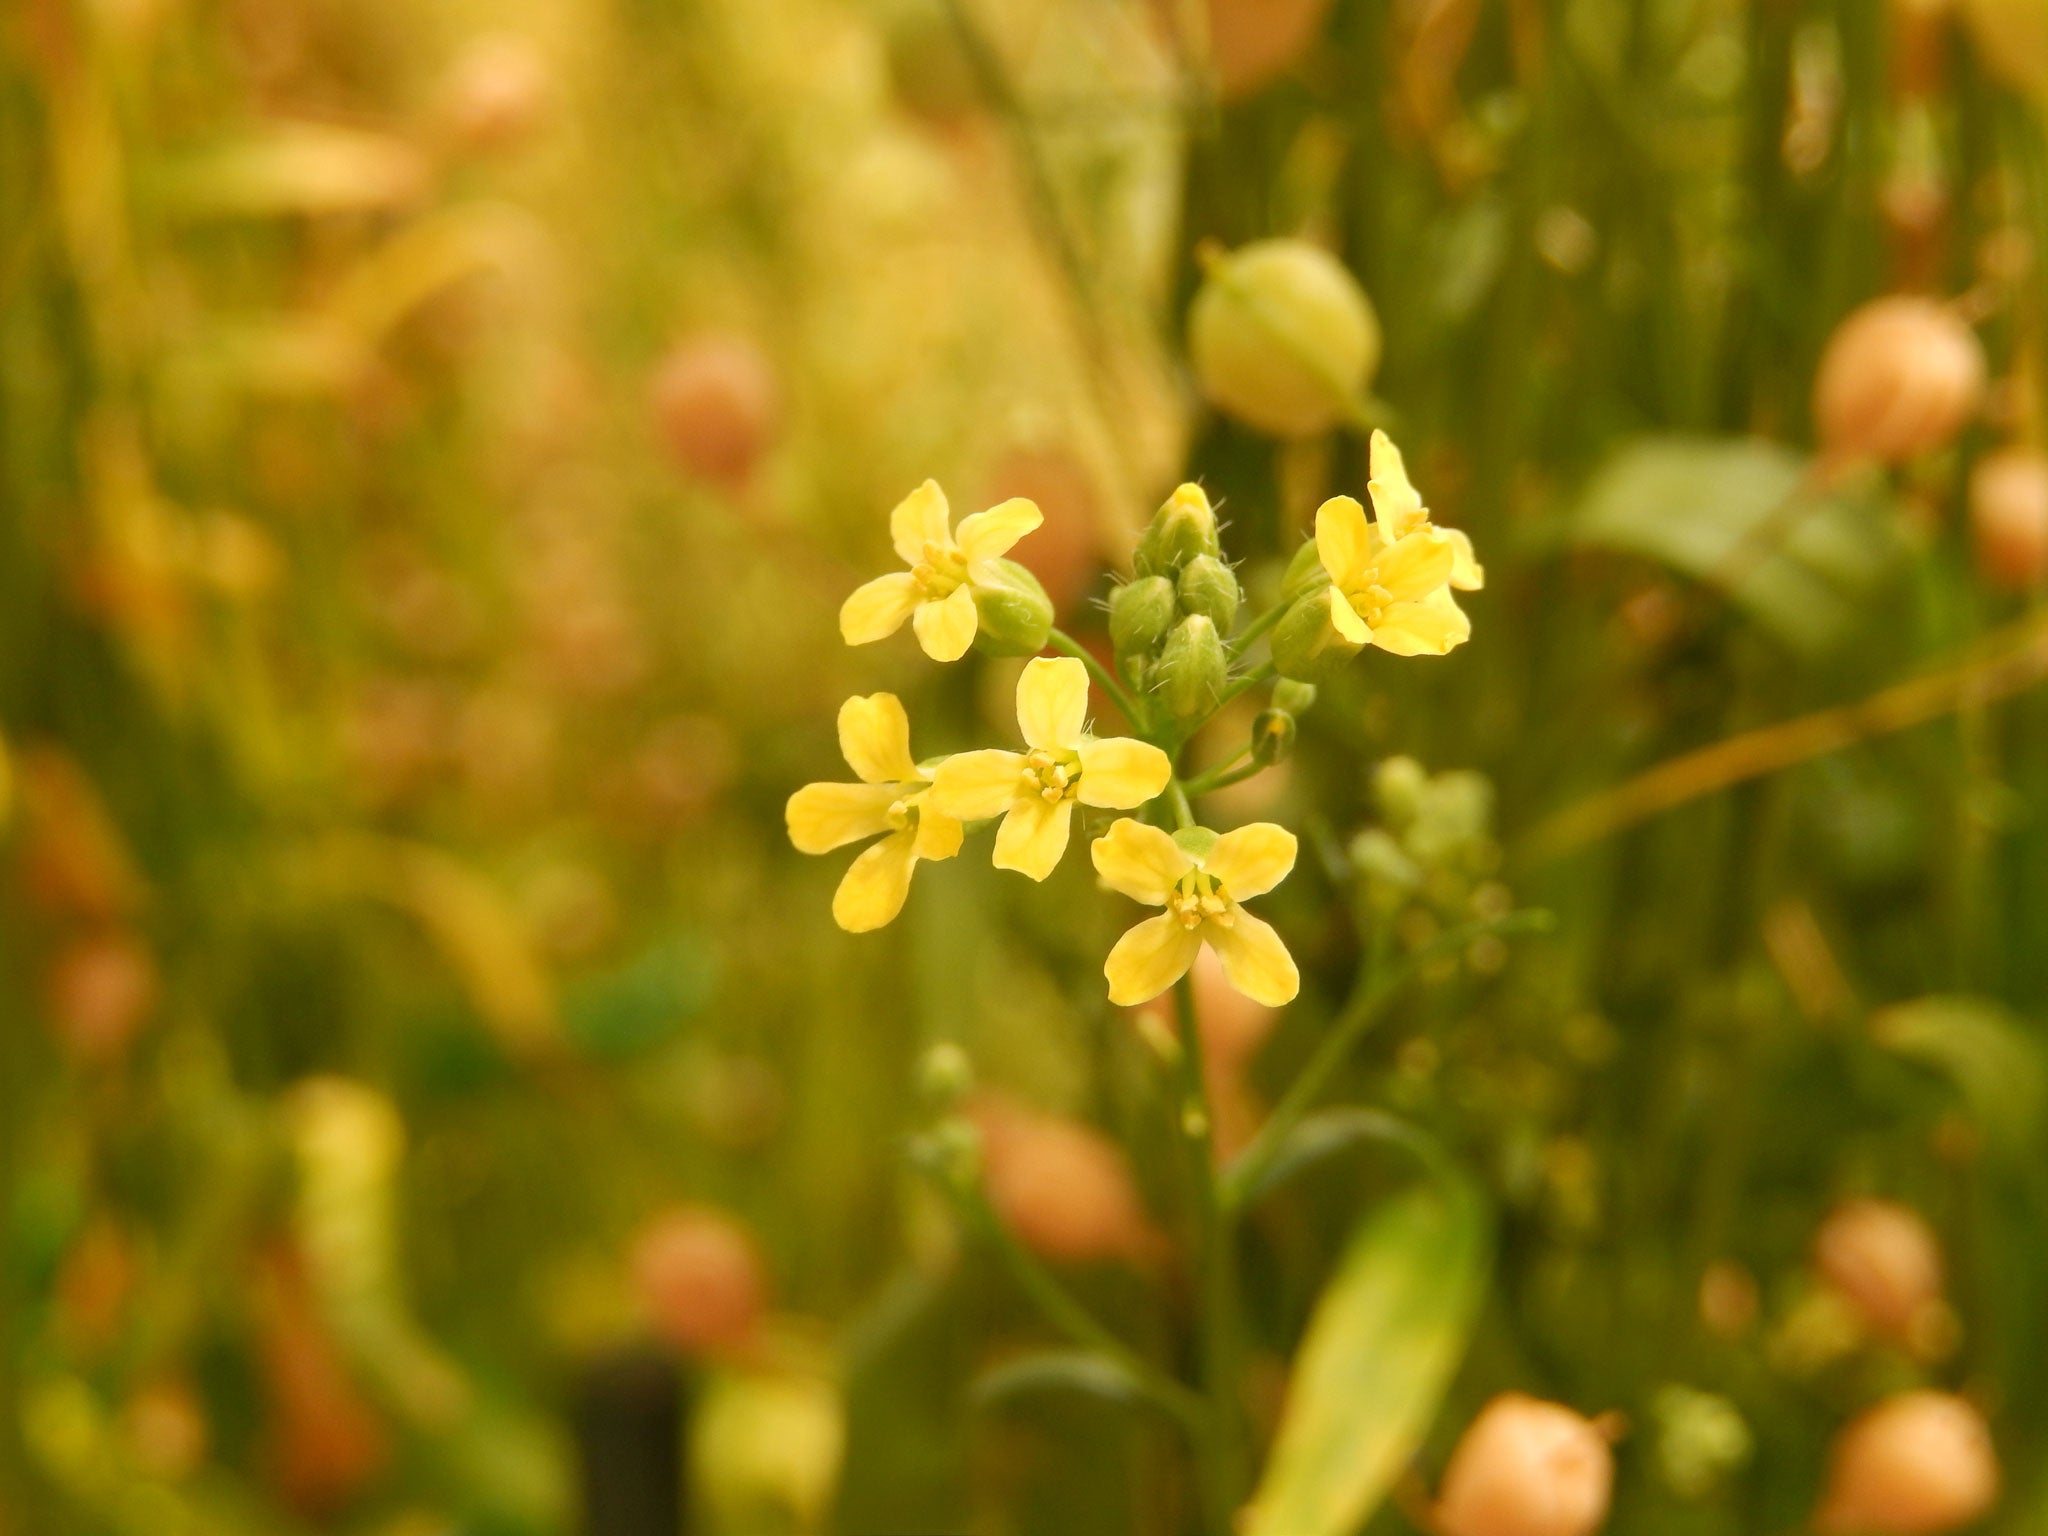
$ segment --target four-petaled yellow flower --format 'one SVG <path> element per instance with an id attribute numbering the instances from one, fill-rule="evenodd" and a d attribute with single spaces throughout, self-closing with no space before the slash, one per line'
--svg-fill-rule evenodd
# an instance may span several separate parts
<path id="1" fill-rule="evenodd" d="M 978 626 L 974 587 L 997 579 L 992 563 L 1043 521 L 1039 509 L 1028 499 L 1015 498 L 965 518 L 952 530 L 947 500 L 937 483 L 928 479 L 893 509 L 890 520 L 893 547 L 911 569 L 878 577 L 854 590 L 839 613 L 842 636 L 849 645 L 867 644 L 893 634 L 910 618 L 921 646 L 930 658 L 946 663 L 961 658 L 973 642 Z"/>
<path id="2" fill-rule="evenodd" d="M 862 838 L 889 834 L 857 856 L 839 885 L 833 903 L 834 920 L 848 932 L 870 931 L 890 923 L 904 905 L 916 861 L 950 859 L 961 848 L 963 826 L 931 803 L 932 770 L 919 767 L 910 755 L 908 718 L 898 698 L 886 692 L 846 700 L 839 711 L 838 732 L 842 752 L 861 783 L 812 783 L 795 792 L 786 804 L 786 822 L 792 843 L 803 853 L 821 854 Z"/>
<path id="3" fill-rule="evenodd" d="M 1263 1005 L 1278 1007 L 1293 1000 L 1300 984 L 1296 965 L 1273 927 L 1242 909 L 1240 902 L 1271 890 L 1290 872 L 1296 859 L 1297 838 L 1274 823 L 1254 823 L 1219 836 L 1204 828 L 1188 828 L 1175 835 L 1125 817 L 1091 845 L 1095 867 L 1106 884 L 1132 899 L 1167 910 L 1130 928 L 1116 943 L 1103 966 L 1111 1002 L 1124 1007 L 1141 1003 L 1168 989 L 1187 972 L 1205 941 L 1216 952 L 1232 987 Z"/>
<path id="4" fill-rule="evenodd" d="M 943 813 L 968 821 L 1004 815 L 994 845 L 993 864 L 1042 880 L 1054 869 L 1068 844 L 1074 803 L 1117 809 L 1135 809 L 1163 791 L 1171 775 L 1171 762 L 1160 748 L 1132 738 L 1095 739 L 1085 734 L 1089 679 L 1082 661 L 1070 658 L 1039 658 L 1027 663 L 1016 690 L 1018 720 L 1028 751 L 983 750 L 950 756 L 937 770 L 933 797 Z"/>
<path id="5" fill-rule="evenodd" d="M 1470 637 L 1470 622 L 1451 595 L 1450 589 L 1479 590 L 1485 580 L 1468 537 L 1458 530 L 1437 528 L 1407 475 L 1400 451 L 1383 432 L 1375 431 L 1371 444 L 1369 492 L 1376 517 L 1369 523 L 1358 500 L 1344 495 L 1326 501 L 1317 512 L 1316 539 L 1320 558 L 1335 588 L 1330 620 L 1352 644 L 1372 644 L 1399 655 L 1443 655 Z"/>

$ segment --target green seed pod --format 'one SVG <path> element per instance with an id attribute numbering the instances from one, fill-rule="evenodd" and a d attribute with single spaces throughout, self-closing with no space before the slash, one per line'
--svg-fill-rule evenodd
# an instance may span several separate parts
<path id="1" fill-rule="evenodd" d="M 1168 638 L 1155 669 L 1154 686 L 1178 721 L 1200 720 L 1216 707 L 1227 678 L 1227 660 L 1215 624 L 1205 616 L 1197 614 L 1185 617 Z"/>
<path id="2" fill-rule="evenodd" d="M 998 574 L 995 580 L 975 584 L 974 597 L 978 620 L 976 643 L 985 653 L 1000 656 L 1031 656 L 1042 650 L 1048 638 L 1055 614 L 1050 600 L 1033 573 L 1013 560 L 999 559 L 993 562 Z"/>
<path id="3" fill-rule="evenodd" d="M 1140 541 L 1134 555 L 1134 566 L 1139 576 L 1175 576 L 1188 561 L 1202 555 L 1220 557 L 1221 550 L 1215 515 L 1207 495 L 1198 484 L 1186 483 L 1177 488 L 1158 511 Z"/>
<path id="4" fill-rule="evenodd" d="M 1255 716 L 1251 734 L 1251 752 L 1254 762 L 1269 766 L 1283 761 L 1291 755 L 1296 741 L 1297 727 L 1295 716 L 1288 711 L 1270 706 Z"/>
<path id="5" fill-rule="evenodd" d="M 1328 583 L 1330 577 L 1321 562 L 1319 547 L 1312 537 L 1302 545 L 1291 559 L 1283 576 L 1282 599 L 1291 600 Z"/>
<path id="6" fill-rule="evenodd" d="M 1271 698 L 1272 707 L 1282 710 L 1298 718 L 1312 708 L 1317 699 L 1317 689 L 1311 684 L 1289 679 L 1283 679 L 1275 685 Z"/>
<path id="7" fill-rule="evenodd" d="M 1325 586 L 1297 600 L 1280 621 L 1273 635 L 1271 650 L 1276 670 L 1285 678 L 1312 684 L 1327 681 L 1364 648 L 1347 640 L 1336 630 L 1330 616 L 1331 591 Z"/>
<path id="8" fill-rule="evenodd" d="M 1121 658 L 1139 658 L 1149 655 L 1163 640 L 1179 616 L 1173 582 L 1164 576 L 1142 576 L 1118 588 L 1111 596 L 1109 606 L 1109 630 L 1116 653 Z"/>
<path id="9" fill-rule="evenodd" d="M 957 1043 L 946 1041 L 934 1045 L 925 1054 L 918 1065 L 918 1084 L 923 1097 L 936 1108 L 949 1109 L 972 1091 L 975 1085 L 975 1075 L 971 1060 Z"/>
<path id="10" fill-rule="evenodd" d="M 1372 305 L 1349 271 L 1326 251 L 1297 239 L 1276 239 L 1254 243 L 1213 261 L 1189 316 L 1189 345 L 1195 373 L 1204 395 L 1220 409 L 1259 430 L 1283 438 L 1313 437 L 1338 423 L 1366 390 L 1381 358 L 1381 330 Z"/>
<path id="11" fill-rule="evenodd" d="M 1236 575 L 1221 559 L 1207 554 L 1196 556 L 1181 568 L 1177 583 L 1180 605 L 1185 611 L 1206 616 L 1214 622 L 1220 633 L 1227 635 L 1233 628 L 1242 594 Z"/>

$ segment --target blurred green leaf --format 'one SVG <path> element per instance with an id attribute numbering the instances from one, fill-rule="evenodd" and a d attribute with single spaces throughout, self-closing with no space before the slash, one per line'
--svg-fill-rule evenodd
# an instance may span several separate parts
<path id="1" fill-rule="evenodd" d="M 1386 1112 L 1353 1106 L 1339 1106 L 1309 1114 L 1292 1128 L 1268 1162 L 1236 1197 L 1249 1205 L 1306 1170 L 1353 1147 L 1372 1142 L 1394 1146 L 1416 1157 L 1432 1172 L 1448 1165 L 1440 1146 L 1418 1128 Z"/>
<path id="2" fill-rule="evenodd" d="M 1586 487 L 1574 515 L 1572 536 L 1577 543 L 1638 554 L 1722 589 L 1779 639 L 1801 651 L 1820 652 L 1841 639 L 1899 564 L 1907 548 L 1896 510 L 1885 500 L 1849 487 L 1824 492 L 1815 484 L 1806 457 L 1767 440 L 1664 435 L 1640 438 L 1611 455 Z"/>
<path id="3" fill-rule="evenodd" d="M 1268 1466 L 1243 1528 L 1245 1536 L 1346 1536 L 1363 1525 L 1411 1458 L 1463 1353 L 1481 1298 L 1489 1248 L 1488 1222 L 1481 1197 L 1468 1180 L 1441 1179 L 1401 1194 L 1363 1219 L 1316 1307 L 1294 1366 L 1287 1402 Z"/>
<path id="4" fill-rule="evenodd" d="M 1122 1405 L 1138 1404 L 1146 1399 L 1143 1385 L 1116 1360 L 1090 1350 L 1059 1350 L 1033 1353 L 995 1367 L 981 1374 L 972 1385 L 972 1398 L 978 1407 L 991 1407 L 1020 1397 L 1045 1392 L 1070 1392 Z"/>
<path id="5" fill-rule="evenodd" d="M 2030 1154 L 2036 1148 L 2048 1073 L 2040 1043 L 2011 1012 L 1990 999 L 1952 995 L 1927 997 L 1882 1009 L 1870 1020 L 1871 1037 L 1885 1049 L 1949 1077 L 1984 1133 L 2003 1150 Z"/>

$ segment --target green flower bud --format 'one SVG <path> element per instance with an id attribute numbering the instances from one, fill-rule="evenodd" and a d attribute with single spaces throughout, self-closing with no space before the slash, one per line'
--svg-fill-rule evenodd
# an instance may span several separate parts
<path id="1" fill-rule="evenodd" d="M 1347 640 L 1337 631 L 1330 617 L 1331 590 L 1325 586 L 1297 600 L 1276 627 L 1270 648 L 1276 669 L 1285 678 L 1311 683 L 1327 681 L 1364 647 Z"/>
<path id="2" fill-rule="evenodd" d="M 1229 566 L 1214 555 L 1197 555 L 1181 568 L 1177 585 L 1180 604 L 1185 611 L 1206 616 L 1215 623 L 1220 633 L 1227 635 L 1233 627 L 1241 598 L 1241 590 L 1236 576 Z"/>
<path id="3" fill-rule="evenodd" d="M 1053 605 L 1035 576 L 1026 567 L 1009 559 L 992 561 L 998 573 L 993 581 L 977 582 L 973 590 L 978 620 L 976 643 L 986 653 L 999 656 L 1032 656 L 1045 646 L 1054 618 Z"/>
<path id="4" fill-rule="evenodd" d="M 1297 736 L 1296 716 L 1285 710 L 1269 706 L 1259 712 L 1253 723 L 1250 743 L 1253 760 L 1262 765 L 1276 764 L 1291 756 Z"/>
<path id="5" fill-rule="evenodd" d="M 1139 576 L 1175 576 L 1184 564 L 1198 556 L 1220 557 L 1221 550 L 1215 514 L 1206 494 L 1198 484 L 1186 483 L 1178 487 L 1157 512 L 1134 553 L 1134 566 Z"/>
<path id="6" fill-rule="evenodd" d="M 1149 655 L 1164 639 L 1178 617 L 1174 584 L 1166 576 L 1141 576 L 1115 590 L 1109 601 L 1109 630 L 1116 653 L 1121 658 L 1139 658 Z"/>
<path id="7" fill-rule="evenodd" d="M 934 1045 L 925 1053 L 918 1066 L 918 1080 L 920 1091 L 926 1100 L 937 1107 L 950 1108 L 973 1090 L 975 1077 L 971 1059 L 957 1043 L 946 1041 Z"/>
<path id="8" fill-rule="evenodd" d="M 1189 316 L 1189 346 L 1195 374 L 1204 396 L 1224 412 L 1270 435 L 1291 438 L 1313 436 L 1329 429 L 1350 413 L 1370 383 L 1381 354 L 1381 329 L 1370 301 L 1347 269 L 1326 251 L 1300 240 L 1278 239 L 1254 243 L 1213 261 Z"/>
<path id="9" fill-rule="evenodd" d="M 1197 614 L 1186 616 L 1170 635 L 1156 665 L 1153 684 L 1176 719 L 1186 722 L 1200 719 L 1215 708 L 1227 679 L 1227 659 L 1215 623 L 1205 616 Z"/>
<path id="10" fill-rule="evenodd" d="M 1423 871 L 1392 836 L 1382 829 L 1371 828 L 1354 838 L 1348 850 L 1353 867 L 1365 884 L 1374 907 L 1384 913 L 1397 910 L 1422 887 Z"/>
<path id="11" fill-rule="evenodd" d="M 1400 755 L 1384 759 L 1374 772 L 1373 793 L 1382 817 L 1395 827 L 1405 827 L 1413 822 L 1422 806 L 1430 784 L 1426 770 L 1412 757 Z"/>
<path id="12" fill-rule="evenodd" d="M 1271 698 L 1271 706 L 1298 717 L 1308 712 L 1317 699 L 1317 690 L 1314 685 L 1290 679 L 1283 679 L 1275 685 Z"/>
<path id="13" fill-rule="evenodd" d="M 1282 598 L 1288 600 L 1295 599 L 1318 587 L 1328 583 L 1330 577 L 1321 562 L 1319 547 L 1312 537 L 1300 547 L 1291 559 L 1284 573 L 1282 585 Z"/>

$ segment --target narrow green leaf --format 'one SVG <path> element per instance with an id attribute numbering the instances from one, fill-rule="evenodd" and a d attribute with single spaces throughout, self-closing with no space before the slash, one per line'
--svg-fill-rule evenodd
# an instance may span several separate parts
<path id="1" fill-rule="evenodd" d="M 1243 1536 L 1350 1536 L 1370 1517 L 1417 1448 L 1467 1344 L 1481 1297 L 1490 1245 L 1487 1217 L 1479 1194 L 1463 1179 L 1434 1181 L 1398 1195 L 1362 1220 L 1316 1308 L 1294 1366 L 1285 1409 L 1268 1465 L 1243 1527 Z"/>
<path id="2" fill-rule="evenodd" d="M 1072 1392 L 1125 1406 L 1146 1401 L 1145 1388 L 1122 1364 L 1106 1355 L 1090 1350 L 1039 1351 L 1001 1364 L 981 1374 L 972 1386 L 972 1398 L 978 1407 L 991 1407 L 1025 1395 L 1047 1392 Z"/>
<path id="3" fill-rule="evenodd" d="M 1293 1126 L 1272 1157 L 1235 1196 L 1244 1205 L 1255 1203 L 1280 1185 L 1351 1148 L 1370 1143 L 1392 1146 L 1411 1155 L 1432 1173 L 1447 1165 L 1440 1146 L 1425 1132 L 1389 1113 L 1355 1106 L 1340 1106 L 1310 1113 Z"/>
<path id="4" fill-rule="evenodd" d="M 1988 999 L 1965 996 L 1930 996 L 1882 1009 L 1871 1021 L 1871 1035 L 1881 1047 L 1945 1075 L 1955 1086 L 1973 1118 L 1995 1145 L 2032 1157 L 2048 1091 L 2048 1069 L 2039 1040 L 2002 1006 Z"/>

